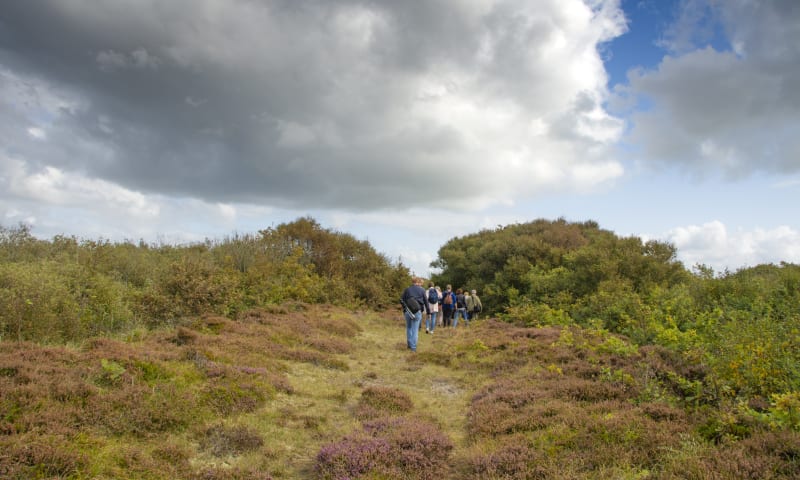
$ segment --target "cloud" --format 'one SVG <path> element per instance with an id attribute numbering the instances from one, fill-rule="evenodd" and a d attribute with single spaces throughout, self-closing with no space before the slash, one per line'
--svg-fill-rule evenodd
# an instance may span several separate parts
<path id="1" fill-rule="evenodd" d="M 96 61 L 100 70 L 107 72 L 111 72 L 118 69 L 135 68 L 148 68 L 157 69 L 162 60 L 151 55 L 144 48 L 138 48 L 127 54 L 120 53 L 112 50 L 102 51 L 97 54 Z"/>
<path id="2" fill-rule="evenodd" d="M 11 3 L 3 8 L 0 65 L 6 90 L 23 91 L 40 103 L 21 101 L 0 110 L 0 151 L 24 162 L 29 169 L 47 169 L 108 182 L 126 190 L 216 203 L 267 204 L 282 208 L 339 208 L 365 211 L 421 205 L 424 200 L 411 192 L 434 191 L 441 207 L 467 202 L 488 206 L 553 191 L 585 191 L 622 176 L 623 168 L 612 150 L 625 124 L 605 110 L 607 78 L 597 46 L 622 33 L 625 27 L 618 0 L 531 2 L 524 0 L 405 2 L 193 0 L 157 1 L 67 0 Z M 14 132 L 23 123 L 47 132 L 47 146 Z M 433 165 L 440 169 L 440 176 L 427 174 Z"/>
<path id="3" fill-rule="evenodd" d="M 33 138 L 38 140 L 42 140 L 46 139 L 46 133 L 43 129 L 36 127 L 31 127 L 27 129 L 27 133 Z"/>
<path id="4" fill-rule="evenodd" d="M 165 197 L 157 194 L 148 194 L 128 189 L 107 181 L 49 167 L 32 172 L 24 162 L 0 155 L 0 190 L 9 201 L 0 203 L 0 217 L 2 225 L 12 225 L 20 222 L 33 226 L 35 235 L 45 238 L 63 234 L 93 239 L 102 238 L 118 241 L 134 239 L 142 239 L 149 242 L 176 243 L 196 242 L 211 238 L 219 239 L 242 227 L 249 234 L 267 226 L 281 213 L 280 221 L 288 221 L 302 215 L 297 212 L 276 212 L 269 208 L 246 205 L 206 202 L 195 199 Z"/>
<path id="5" fill-rule="evenodd" d="M 86 208 L 90 206 L 97 209 L 104 209 L 114 212 L 123 211 L 130 215 L 146 218 L 156 217 L 159 213 L 158 203 L 149 200 L 141 193 L 125 189 L 117 185 L 103 180 L 89 178 L 52 167 L 47 167 L 37 172 L 29 172 L 22 161 L 0 157 L 0 166 L 4 173 L 0 178 L 0 187 L 13 197 L 36 202 L 44 206 L 53 206 Z"/>
<path id="6" fill-rule="evenodd" d="M 684 2 L 685 12 L 664 43 L 672 50 L 655 70 L 634 70 L 629 73 L 630 86 L 618 92 L 622 98 L 637 98 L 636 107 L 647 106 L 630 114 L 630 134 L 625 140 L 635 146 L 641 163 L 662 166 L 676 166 L 698 176 L 721 174 L 729 178 L 740 178 L 759 172 L 774 174 L 794 173 L 800 170 L 800 94 L 795 87 L 800 77 L 800 6 L 792 1 L 761 1 L 715 2 L 692 0 Z"/>
<path id="7" fill-rule="evenodd" d="M 755 228 L 749 230 L 741 229 L 731 232 L 721 221 L 714 221 L 699 225 L 693 225 L 674 228 L 662 236 L 677 247 L 679 258 L 688 268 L 698 264 L 710 265 L 718 272 L 726 270 L 735 270 L 742 267 L 781 262 L 800 263 L 800 232 L 788 226 L 780 226 L 770 229 Z"/>

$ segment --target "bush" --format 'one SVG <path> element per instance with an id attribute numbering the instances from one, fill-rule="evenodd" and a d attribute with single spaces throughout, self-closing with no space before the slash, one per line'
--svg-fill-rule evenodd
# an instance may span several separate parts
<path id="1" fill-rule="evenodd" d="M 266 473 L 255 470 L 250 470 L 238 468 L 223 468 L 205 467 L 191 476 L 191 480 L 273 480 L 272 476 Z"/>
<path id="2" fill-rule="evenodd" d="M 454 444 L 436 426 L 424 421 L 400 417 L 377 420 L 365 424 L 362 430 L 349 435 L 339 441 L 323 446 L 317 456 L 315 469 L 319 477 L 327 480 L 355 478 L 369 474 L 382 478 L 432 479 L 439 478 L 448 470 L 447 461 Z"/>
<path id="3" fill-rule="evenodd" d="M 0 339 L 13 339 L 19 341 L 61 342 L 83 338 L 86 334 L 82 327 L 78 314 L 78 303 L 69 289 L 70 278 L 65 276 L 57 264 L 45 261 L 34 264 L 0 264 Z"/>
<path id="4" fill-rule="evenodd" d="M 232 427 L 220 424 L 206 428 L 199 436 L 199 439 L 201 448 L 215 456 L 237 455 L 256 450 L 265 444 L 260 434 L 256 431 L 243 425 Z"/>
<path id="5" fill-rule="evenodd" d="M 254 380 L 247 380 L 237 377 L 232 378 L 215 378 L 203 391 L 202 398 L 216 413 L 225 416 L 241 413 L 250 413 L 261 407 L 274 393 L 271 385 L 261 383 Z"/>
<path id="6" fill-rule="evenodd" d="M 170 384 L 162 384 L 155 386 L 128 384 L 109 391 L 104 394 L 91 397 L 86 411 L 92 422 L 104 427 L 111 433 L 117 435 L 132 435 L 141 437 L 164 432 L 182 430 L 196 420 L 198 411 L 196 403 L 192 396 Z"/>
<path id="7" fill-rule="evenodd" d="M 366 388 L 362 393 L 356 412 L 357 418 L 366 419 L 374 418 L 385 415 L 396 415 L 409 412 L 413 407 L 412 399 L 404 392 L 395 388 L 374 386 Z"/>
<path id="8" fill-rule="evenodd" d="M 708 480 L 735 480 L 758 479 L 783 480 L 797 479 L 800 471 L 800 433 L 783 431 L 759 433 L 747 439 L 735 442 L 729 442 L 716 449 L 709 449 L 696 456 L 685 460 L 679 464 L 671 466 L 660 476 L 665 479 Z"/>
<path id="9" fill-rule="evenodd" d="M 554 478 L 545 465 L 544 458 L 540 452 L 529 447 L 524 437 L 510 437 L 492 452 L 471 457 L 467 460 L 466 467 L 467 478 L 482 479 L 527 480 L 547 479 Z"/>
<path id="10" fill-rule="evenodd" d="M 44 436 L 37 438 L 16 439 L 23 441 L 11 442 L 4 439 L 0 440 L 0 473 L 0 477 L 7 479 L 54 478 L 77 478 L 86 467 L 88 460 L 85 455 L 78 452 L 69 444 L 57 438 Z"/>

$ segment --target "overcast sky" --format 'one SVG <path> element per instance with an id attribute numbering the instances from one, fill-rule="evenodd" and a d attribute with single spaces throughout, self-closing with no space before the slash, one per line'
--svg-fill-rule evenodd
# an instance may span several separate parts
<path id="1" fill-rule="evenodd" d="M 500 225 L 537 219 L 595 220 L 606 230 L 673 242 L 687 267 L 702 262 L 718 270 L 781 261 L 800 263 L 800 91 L 800 2 L 793 0 L 175 0 L 11 0 L 0 8 L 0 225 L 27 223 L 40 238 L 63 234 L 92 239 L 186 242 L 256 231 L 309 214 L 327 227 L 352 234 L 425 276 L 440 246 L 451 238 Z"/>

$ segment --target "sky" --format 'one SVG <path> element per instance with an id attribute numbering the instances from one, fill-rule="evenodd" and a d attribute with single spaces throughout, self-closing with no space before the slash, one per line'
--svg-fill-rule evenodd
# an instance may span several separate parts
<path id="1" fill-rule="evenodd" d="M 27 224 L 40 239 L 63 235 L 96 240 L 186 243 L 250 233 L 310 215 L 328 229 L 353 235 L 426 277 L 439 248 L 452 238 L 534 219 L 592 220 L 619 235 L 671 242 L 688 269 L 700 263 L 721 272 L 765 263 L 800 262 L 800 84 L 800 2 L 793 0 L 250 0 L 31 0 L 5 2 L 0 12 L 0 226 Z"/>

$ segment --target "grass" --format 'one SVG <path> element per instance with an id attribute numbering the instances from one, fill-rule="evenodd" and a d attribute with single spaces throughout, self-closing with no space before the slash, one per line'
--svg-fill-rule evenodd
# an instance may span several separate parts
<path id="1" fill-rule="evenodd" d="M 703 370 L 655 347 L 635 349 L 623 338 L 572 328 L 520 328 L 490 320 L 474 321 L 469 328 L 437 329 L 434 335 L 421 334 L 417 354 L 406 351 L 404 322 L 398 312 L 353 312 L 321 305 L 245 312 L 236 320 L 214 317 L 195 318 L 174 329 L 140 333 L 127 339 L 96 338 L 73 348 L 0 342 L 0 478 L 147 479 L 151 478 L 260 480 L 281 478 L 592 479 L 635 479 L 798 478 L 800 470 L 800 435 L 791 431 L 771 431 L 688 400 L 683 385 L 702 380 Z"/>

